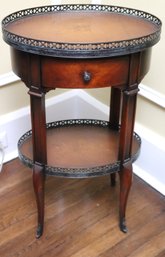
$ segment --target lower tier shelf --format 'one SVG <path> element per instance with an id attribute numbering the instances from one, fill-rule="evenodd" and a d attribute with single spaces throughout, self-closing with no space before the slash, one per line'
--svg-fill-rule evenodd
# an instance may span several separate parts
<path id="1" fill-rule="evenodd" d="M 118 160 L 119 138 L 119 131 L 111 130 L 109 122 L 100 120 L 79 119 L 77 120 L 67 120 L 52 122 L 47 124 L 47 154 L 48 160 L 45 166 L 45 173 L 49 175 L 77 178 L 75 177 L 89 177 L 100 176 L 119 171 L 120 169 L 120 160 Z M 33 168 L 32 133 L 31 129 L 19 139 L 18 146 L 19 157 L 26 166 Z M 133 139 L 131 162 L 136 160 L 140 152 L 141 138 L 134 132 Z"/>

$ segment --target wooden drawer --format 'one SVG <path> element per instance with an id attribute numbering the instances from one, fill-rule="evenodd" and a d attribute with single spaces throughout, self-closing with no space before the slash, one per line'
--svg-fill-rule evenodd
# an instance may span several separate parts
<path id="1" fill-rule="evenodd" d="M 21 79 L 28 87 L 33 86 L 38 87 L 42 86 L 47 91 L 54 88 L 95 88 L 102 87 L 119 86 L 127 85 L 129 76 L 128 72 L 130 63 L 130 59 L 131 55 L 127 55 L 119 57 L 104 58 L 96 59 L 71 59 L 41 56 L 26 53 L 12 48 L 11 51 L 12 69 Z M 151 48 L 141 52 L 141 57 L 140 64 L 138 70 L 137 80 L 138 84 L 142 80 L 149 69 L 150 60 L 151 52 Z"/>
<path id="2" fill-rule="evenodd" d="M 80 60 L 76 59 L 64 59 L 49 57 L 44 57 L 44 55 L 41 59 L 42 79 L 42 86 L 48 88 L 93 88 L 115 86 L 119 86 L 127 83 L 128 77 L 129 61 L 129 57 L 127 56 L 120 57 L 116 57 L 112 59 L 109 58 L 105 59 L 84 59 Z"/>

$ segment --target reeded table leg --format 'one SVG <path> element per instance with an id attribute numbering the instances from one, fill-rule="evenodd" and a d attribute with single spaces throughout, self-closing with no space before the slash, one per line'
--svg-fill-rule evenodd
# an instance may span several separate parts
<path id="1" fill-rule="evenodd" d="M 109 119 L 110 123 L 110 127 L 115 130 L 119 130 L 120 111 L 121 105 L 121 90 L 118 88 L 112 87 L 111 90 L 110 108 L 110 114 Z M 110 174 L 111 185 L 112 187 L 116 185 L 116 173 L 111 173 L 113 174 Z"/>
<path id="2" fill-rule="evenodd" d="M 116 184 L 116 173 L 112 173 L 111 175 L 110 173 L 111 185 L 113 188 Z"/>
<path id="3" fill-rule="evenodd" d="M 120 115 L 121 101 L 121 89 L 113 87 L 111 89 L 110 109 L 110 114 L 109 119 L 111 128 L 115 129 L 116 130 L 120 129 L 119 128 Z"/>

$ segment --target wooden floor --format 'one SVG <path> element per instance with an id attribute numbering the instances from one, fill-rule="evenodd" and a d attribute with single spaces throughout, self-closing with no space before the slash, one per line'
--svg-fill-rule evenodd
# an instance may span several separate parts
<path id="1" fill-rule="evenodd" d="M 165 198 L 135 176 L 129 199 L 127 211 L 127 222 L 129 231 L 126 235 L 119 231 L 118 224 L 118 203 L 119 183 L 114 187 L 109 187 L 109 178 L 107 177 L 76 180 L 49 177 L 46 182 L 45 203 L 45 229 L 44 234 L 41 239 L 35 240 L 36 216 L 36 208 L 31 177 L 31 171 L 24 166 L 17 159 L 4 165 L 3 171 L 0 175 L 0 256 L 3 257 L 90 257 L 165 257 Z"/>

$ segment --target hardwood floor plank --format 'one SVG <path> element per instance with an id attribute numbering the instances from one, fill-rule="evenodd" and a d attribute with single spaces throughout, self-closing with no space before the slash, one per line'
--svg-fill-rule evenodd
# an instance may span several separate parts
<path id="1" fill-rule="evenodd" d="M 150 240 L 145 243 L 145 244 L 140 247 L 135 251 L 129 255 L 127 256 L 130 257 L 147 257 L 145 256 L 155 257 L 157 253 L 163 252 L 161 251 L 165 249 L 165 229 L 164 231 L 160 233 L 161 234 L 155 236 Z"/>
<path id="2" fill-rule="evenodd" d="M 120 242 L 113 247 L 111 247 L 106 251 L 100 255 L 98 256 L 101 257 L 106 257 L 110 256 L 117 257 L 126 257 L 131 256 L 132 252 L 135 251 L 141 247 L 142 245 L 155 236 L 164 231 L 164 214 L 160 213 L 159 215 L 155 215 L 155 218 L 151 217 L 148 216 L 148 220 L 145 215 L 144 217 L 143 215 L 143 222 L 142 224 L 139 220 L 139 227 L 136 226 L 132 232 L 123 239 L 125 240 L 120 240 Z M 139 218 L 137 217 L 135 216 L 135 218 Z"/>
<path id="3" fill-rule="evenodd" d="M 115 225 L 117 231 L 119 230 L 118 228 L 118 224 L 117 213 L 112 209 L 111 211 L 109 208 L 109 202 L 106 203 L 106 208 L 100 210 L 101 214 L 104 210 L 105 209 L 110 211 L 106 213 L 106 217 L 107 223 L 102 225 L 101 226 L 102 230 L 101 231 L 102 234 L 100 236 L 99 229 L 97 229 L 97 224 L 101 225 L 104 219 L 104 215 L 103 217 L 99 215 L 98 211 L 92 210 L 91 213 L 88 213 L 89 218 L 94 222 L 95 220 L 99 223 L 93 223 L 95 224 L 91 226 L 91 225 L 88 219 L 88 224 L 84 217 L 82 224 L 76 224 L 76 228 L 80 228 L 79 231 L 73 231 L 73 228 L 69 228 L 69 230 L 72 229 L 72 236 L 66 234 L 67 228 L 64 228 L 64 232 L 66 235 L 65 247 L 61 248 L 63 249 L 56 249 L 56 256 L 65 256 L 65 251 L 67 248 L 67 256 L 72 256 L 73 253 L 84 247 L 88 244 L 92 242 L 96 239 L 102 237 L 102 236 L 106 231 L 103 230 L 113 227 Z M 139 213 L 140 212 L 134 213 L 133 208 L 132 208 L 130 212 L 130 216 L 132 216 L 133 215 L 135 219 L 138 219 Z M 145 218 L 143 214 L 143 223 L 137 222 L 137 226 L 141 227 L 141 225 L 145 224 L 146 220 L 146 216 Z M 81 230 L 82 227 L 85 222 L 86 225 L 85 230 Z M 94 238 L 92 237 L 89 238 L 87 235 L 91 235 L 93 232 Z M 94 214 L 96 214 L 98 218 L 98 220 L 94 219 Z M 51 252 L 50 247 L 49 248 L 49 257 Z M 53 247 L 52 250 L 52 255 L 50 256 L 53 256 Z M 74 244 L 72 244 L 72 241 L 74 241 Z M 123 234 L 120 232 L 122 237 Z M 120 240 L 122 239 L 119 236 Z M 101 203 L 100 208 L 102 205 Z"/>
<path id="4" fill-rule="evenodd" d="M 154 257 L 164 257 L 165 255 L 165 249 L 157 255 Z"/>
<path id="5" fill-rule="evenodd" d="M 35 239 L 36 220 L 37 218 L 36 205 L 32 183 L 32 175 L 31 171 L 23 166 L 17 158 L 11 162 L 4 165 L 4 171 L 0 175 L 0 256 L 5 257 L 91 257 L 165 257 L 164 233 L 165 223 L 165 198 L 141 180 L 135 176 L 128 203 L 127 214 L 127 222 L 129 231 L 126 235 L 119 231 L 118 225 L 119 183 L 113 189 L 109 184 L 109 178 L 105 177 L 86 179 L 68 179 L 48 177 L 46 181 L 45 194 L 45 228 L 43 236 L 38 240 Z"/>

